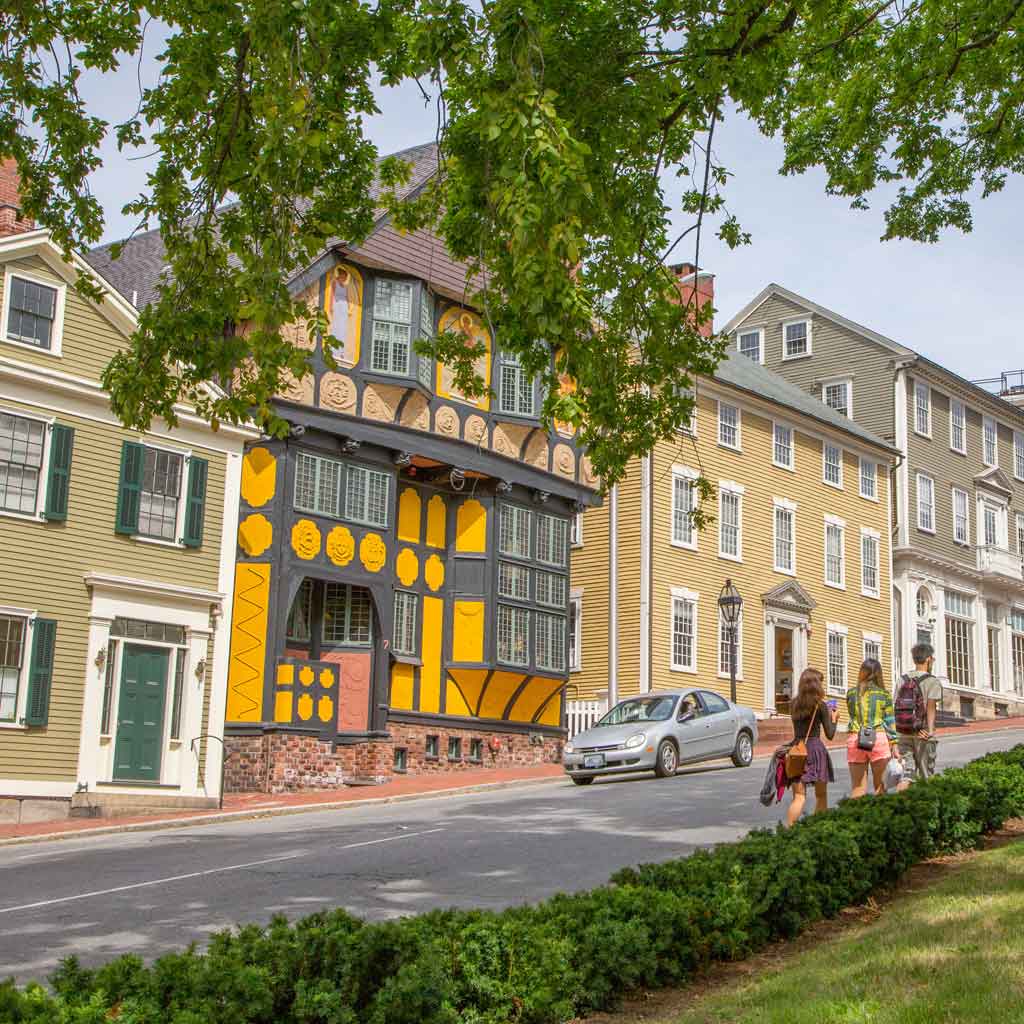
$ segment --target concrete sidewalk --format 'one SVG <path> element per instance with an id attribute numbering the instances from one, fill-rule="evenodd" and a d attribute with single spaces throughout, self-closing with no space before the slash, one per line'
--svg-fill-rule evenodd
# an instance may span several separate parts
<path id="1" fill-rule="evenodd" d="M 281 794 L 251 793 L 225 795 L 223 809 L 176 812 L 156 815 L 77 819 L 0 826 L 0 846 L 18 843 L 152 829 L 181 827 L 214 822 L 397 802 L 441 796 L 451 796 L 535 783 L 553 782 L 566 778 L 560 765 L 546 764 L 507 769 L 473 769 L 453 773 L 399 777 L 383 785 Z"/>
<path id="2" fill-rule="evenodd" d="M 969 735 L 986 732 L 1024 728 L 1024 718 L 1017 717 L 985 720 L 972 722 L 963 726 L 936 729 L 936 734 L 940 741 L 943 736 Z M 755 757 L 768 757 L 783 743 L 791 737 L 791 730 L 789 730 L 785 739 L 771 739 L 758 743 L 755 747 Z M 845 732 L 838 732 L 833 740 L 823 740 L 828 748 L 833 749 L 846 747 L 849 734 Z M 780 717 L 771 721 L 777 723 L 785 720 Z"/>

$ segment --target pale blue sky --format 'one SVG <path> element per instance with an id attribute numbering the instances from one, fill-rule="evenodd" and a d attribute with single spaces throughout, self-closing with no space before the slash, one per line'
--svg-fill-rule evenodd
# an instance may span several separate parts
<path id="1" fill-rule="evenodd" d="M 1012 178 L 1004 193 L 974 205 L 975 229 L 969 236 L 949 231 L 938 245 L 878 241 L 883 230 L 882 202 L 868 212 L 851 211 L 846 202 L 826 195 L 821 173 L 785 178 L 778 174 L 782 148 L 736 116 L 718 128 L 715 153 L 734 175 L 728 187 L 728 205 L 753 237 L 752 244 L 732 252 L 706 234 L 700 263 L 716 274 L 716 322 L 722 324 L 771 280 L 781 284 L 917 350 L 972 380 L 1024 366 L 1024 352 L 1017 341 L 1021 267 L 1018 243 L 1024 187 L 1020 178 Z M 435 108 L 426 106 L 413 86 L 377 91 L 381 112 L 368 124 L 369 135 L 384 154 L 431 139 L 435 133 Z M 106 210 L 105 242 L 123 236 L 133 225 L 119 213 L 123 203 L 143 190 L 152 159 L 129 159 L 108 143 L 103 168 L 94 175 L 91 186 Z M 89 78 L 86 95 L 102 116 L 112 122 L 132 114 L 137 101 L 135 66 L 103 79 Z M 144 85 L 155 75 L 155 63 L 148 59 L 141 68 Z M 693 259 L 688 240 L 672 256 L 680 260 Z"/>

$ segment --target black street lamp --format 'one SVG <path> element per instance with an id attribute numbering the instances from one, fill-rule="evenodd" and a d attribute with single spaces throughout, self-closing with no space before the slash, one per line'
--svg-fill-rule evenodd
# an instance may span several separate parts
<path id="1" fill-rule="evenodd" d="M 718 598 L 718 605 L 722 619 L 728 630 L 730 665 L 730 699 L 734 704 L 737 698 L 736 687 L 736 633 L 743 605 L 743 599 L 731 581 L 727 578 Z"/>

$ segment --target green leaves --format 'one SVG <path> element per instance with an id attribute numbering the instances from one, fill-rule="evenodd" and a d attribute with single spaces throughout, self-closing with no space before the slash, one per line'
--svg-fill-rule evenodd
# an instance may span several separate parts
<path id="1" fill-rule="evenodd" d="M 85 248 L 101 236 L 102 213 L 85 185 L 108 127 L 91 113 L 77 91 L 81 67 L 109 69 L 138 58 L 144 11 L 168 28 L 161 79 L 142 97 L 138 114 L 113 129 L 121 146 L 147 145 L 160 155 L 144 195 L 125 208 L 164 237 L 163 284 L 128 351 L 116 357 L 104 377 L 119 417 L 142 428 L 156 415 L 174 423 L 176 403 L 188 401 L 214 422 L 230 422 L 253 413 L 272 434 L 285 429 L 272 407 L 283 383 L 308 371 L 308 354 L 291 339 L 327 330 L 322 316 L 295 301 L 288 287 L 298 274 L 339 242 L 359 243 L 384 211 L 399 230 L 435 230 L 467 268 L 466 299 L 481 311 L 496 342 L 544 381 L 544 419 L 572 422 L 605 484 L 687 421 L 691 380 L 712 372 L 722 349 L 707 329 L 711 311 L 698 310 L 663 264 L 672 259 L 699 265 L 709 231 L 732 248 L 751 242 L 740 213 L 727 207 L 728 172 L 715 156 L 714 127 L 734 108 L 786 144 L 783 174 L 823 167 L 828 189 L 862 210 L 881 186 L 897 186 L 886 216 L 886 236 L 935 241 L 949 228 L 971 229 L 971 196 L 991 193 L 1024 168 L 1024 84 L 1019 73 L 1024 7 L 1018 0 L 959 0 L 952 4 L 841 0 L 789 4 L 742 0 L 725 6 L 705 0 L 492 0 L 479 8 L 453 0 L 237 2 L 56 0 L 48 5 L 16 4 L 0 24 L 0 155 L 14 155 L 23 176 L 25 209 L 68 248 Z M 422 135 L 439 137 L 442 173 L 409 196 L 409 168 L 398 158 L 381 161 L 364 134 L 364 119 L 377 111 L 369 82 L 376 71 L 389 86 L 415 77 L 435 110 Z M 465 394 L 481 393 L 487 382 L 473 380 L 473 352 L 443 335 L 425 345 L 451 364 Z M 668 201 L 673 179 L 683 179 L 680 199 Z M 668 231 L 679 214 L 685 226 L 676 239 Z M 231 385 L 230 393 L 209 390 L 210 380 Z"/>

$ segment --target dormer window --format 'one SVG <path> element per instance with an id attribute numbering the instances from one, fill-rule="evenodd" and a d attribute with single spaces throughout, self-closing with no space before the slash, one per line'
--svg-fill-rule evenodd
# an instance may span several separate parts
<path id="1" fill-rule="evenodd" d="M 50 283 L 12 272 L 9 268 L 5 276 L 2 321 L 3 340 L 60 355 L 60 326 L 63 304 L 64 286 Z"/>
<path id="2" fill-rule="evenodd" d="M 502 354 L 499 387 L 499 412 L 506 414 L 531 417 L 536 416 L 536 391 L 534 379 L 526 374 L 515 355 L 506 352 Z"/>
<path id="3" fill-rule="evenodd" d="M 372 345 L 370 369 L 376 372 L 405 377 L 409 373 L 412 330 L 413 292 L 414 288 L 412 282 L 397 281 L 385 278 L 377 278 L 374 288 L 374 311 Z"/>

